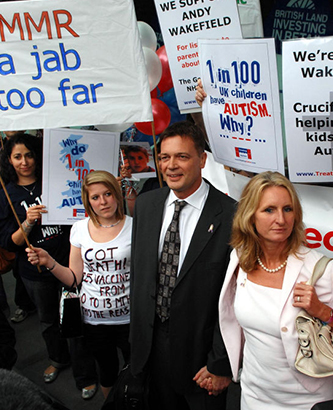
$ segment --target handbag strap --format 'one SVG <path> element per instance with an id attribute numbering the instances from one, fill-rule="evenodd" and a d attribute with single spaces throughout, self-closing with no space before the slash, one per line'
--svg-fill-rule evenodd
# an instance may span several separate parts
<path id="1" fill-rule="evenodd" d="M 76 290 L 78 286 L 77 283 L 76 276 L 72 269 L 69 268 L 73 276 L 74 280 L 70 288 L 71 289 L 75 289 L 76 287 Z"/>
<path id="2" fill-rule="evenodd" d="M 326 268 L 328 263 L 333 259 L 326 256 L 322 256 L 317 262 L 315 266 L 312 274 L 310 278 L 307 282 L 308 285 L 314 286 L 318 279 L 319 280 L 320 279 L 324 272 Z"/>

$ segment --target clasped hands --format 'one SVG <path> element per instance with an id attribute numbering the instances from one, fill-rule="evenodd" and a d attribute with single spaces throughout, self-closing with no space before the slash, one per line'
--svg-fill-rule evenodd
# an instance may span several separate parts
<path id="1" fill-rule="evenodd" d="M 222 376 L 218 376 L 213 374 L 208 371 L 207 366 L 205 366 L 199 370 L 193 379 L 197 384 L 198 386 L 207 390 L 209 395 L 213 395 L 216 396 L 220 394 L 224 390 L 228 387 L 231 382 L 231 377 Z"/>

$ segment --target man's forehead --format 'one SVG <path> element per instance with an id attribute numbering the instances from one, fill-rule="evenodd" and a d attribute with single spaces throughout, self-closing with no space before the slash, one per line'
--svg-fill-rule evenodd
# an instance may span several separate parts
<path id="1" fill-rule="evenodd" d="M 167 147 L 168 151 L 170 149 L 176 148 L 179 144 L 183 147 L 190 148 L 195 147 L 194 141 L 193 141 L 191 137 L 187 136 L 174 135 L 176 136 L 171 136 L 166 138 L 162 140 L 161 145 L 161 152 L 163 151 L 163 147 Z M 179 140 L 176 143 L 175 139 Z"/>

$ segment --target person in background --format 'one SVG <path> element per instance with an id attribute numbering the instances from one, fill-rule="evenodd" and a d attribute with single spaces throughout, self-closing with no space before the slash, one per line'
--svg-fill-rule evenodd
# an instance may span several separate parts
<path id="1" fill-rule="evenodd" d="M 63 263 L 67 262 L 69 253 L 67 236 L 61 226 L 41 226 L 41 215 L 47 211 L 41 200 L 41 160 L 42 156 L 41 149 L 42 139 L 26 134 L 19 134 L 10 138 L 5 145 L 4 149 L 1 153 L 1 172 L 10 183 L 5 186 L 21 224 L 22 230 L 18 225 L 4 191 L 0 191 L 0 246 L 8 250 L 16 252 L 17 268 L 27 291 L 37 310 L 40 322 L 42 334 L 47 348 L 50 364 L 44 373 L 44 382 L 51 382 L 55 380 L 61 368 L 69 365 L 70 359 L 66 340 L 60 338 L 59 323 L 59 288 L 60 284 L 47 269 L 43 268 L 40 272 L 28 262 L 25 252 L 26 243 L 22 229 L 23 229 L 31 244 L 45 247 L 55 258 Z"/>
<path id="2" fill-rule="evenodd" d="M 106 171 L 93 171 L 86 176 L 82 184 L 82 200 L 86 211 L 89 217 L 74 224 L 72 228 L 70 238 L 71 246 L 69 267 L 63 266 L 44 250 L 36 247 L 26 249 L 29 261 L 34 265 L 41 265 L 45 267 L 62 282 L 70 286 L 74 283 L 74 275 L 78 285 L 82 283 L 81 292 L 81 306 L 83 314 L 85 343 L 95 358 L 100 368 L 100 378 L 101 388 L 106 398 L 118 375 L 119 363 L 117 347 L 121 349 L 125 362 L 128 362 L 130 350 L 128 341 L 130 313 L 129 308 L 129 287 L 131 255 L 130 250 L 132 226 L 132 218 L 124 215 L 123 200 L 119 184 L 115 177 Z"/>
<path id="3" fill-rule="evenodd" d="M 67 407 L 56 401 L 44 391 L 40 389 L 33 383 L 25 377 L 13 371 L 2 369 L 0 369 L 0 408 L 8 410 L 69 410 Z"/>
<path id="4" fill-rule="evenodd" d="M 17 358 L 17 353 L 15 349 L 16 340 L 15 335 L 14 329 L 10 326 L 7 319 L 2 311 L 0 309 L 0 368 L 5 369 L 11 370 L 16 362 Z"/>
<path id="5" fill-rule="evenodd" d="M 130 341 L 131 345 L 131 367 L 134 377 L 147 370 L 151 373 L 151 409 L 178 410 L 225 409 L 226 389 L 231 380 L 230 365 L 218 327 L 217 306 L 226 268 L 229 260 L 229 238 L 235 202 L 202 179 L 201 172 L 206 160 L 204 136 L 198 127 L 188 122 L 179 122 L 171 125 L 160 136 L 159 166 L 168 187 L 154 190 L 137 197 L 134 215 L 132 244 Z M 206 377 L 210 377 L 214 386 L 211 396 L 196 384 Z M 174 237 L 176 242 L 169 243 Z"/>
<path id="6" fill-rule="evenodd" d="M 17 307 L 14 313 L 10 319 L 13 323 L 19 323 L 26 319 L 29 314 L 36 312 L 36 308 L 29 296 L 27 292 L 24 284 L 20 276 L 17 268 L 17 264 L 14 262 L 13 270 L 13 274 L 16 281 L 15 285 L 15 289 L 14 300 Z M 10 316 L 10 311 L 5 290 L 2 279 L 0 276 L 0 308 L 4 311 L 6 315 Z M 5 139 L 0 138 L 2 144 L 1 149 L 3 149 L 5 144 L 10 138 L 15 136 L 19 134 L 24 135 L 24 131 L 4 131 Z M 0 168 L 0 175 L 1 173 L 5 184 L 11 182 L 5 178 L 6 173 L 2 173 Z"/>
<path id="7" fill-rule="evenodd" d="M 289 408 L 300 410 L 310 410 L 315 403 L 333 399 L 333 377 L 315 379 L 298 372 L 294 365 L 299 345 L 295 324 L 296 315 L 304 308 L 309 314 L 333 325 L 333 263 L 329 263 L 324 274 L 313 287 L 306 284 L 312 273 L 315 265 L 322 255 L 318 252 L 305 247 L 305 238 L 301 205 L 295 189 L 288 179 L 277 172 L 266 171 L 253 177 L 243 190 L 233 222 L 231 244 L 234 247 L 219 301 L 220 329 L 229 357 L 234 379 L 238 379 L 238 373 L 241 366 L 241 410 L 282 410 Z M 202 386 L 210 389 L 211 383 L 208 379 L 202 381 Z"/>

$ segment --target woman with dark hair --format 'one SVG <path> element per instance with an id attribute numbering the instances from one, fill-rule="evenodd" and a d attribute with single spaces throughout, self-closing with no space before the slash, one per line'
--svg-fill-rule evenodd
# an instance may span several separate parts
<path id="1" fill-rule="evenodd" d="M 6 188 L 22 227 L 31 244 L 40 246 L 47 250 L 59 263 L 67 263 L 69 252 L 69 247 L 67 237 L 61 226 L 41 226 L 41 215 L 47 211 L 41 200 L 42 143 L 41 139 L 28 134 L 21 133 L 14 136 L 7 141 L 1 154 L 0 163 L 2 177 L 8 182 Z M 69 364 L 70 359 L 66 340 L 60 337 L 58 321 L 59 313 L 59 281 L 44 267 L 41 272 L 29 263 L 25 251 L 25 239 L 21 229 L 18 225 L 3 189 L 0 193 L 0 246 L 16 253 L 18 271 L 23 281 L 29 295 L 37 309 L 41 326 L 42 335 L 45 341 L 51 365 L 44 371 L 44 382 L 51 382 L 57 377 L 59 369 Z"/>
<path id="2" fill-rule="evenodd" d="M 124 214 L 122 194 L 118 182 L 114 176 L 105 171 L 93 171 L 86 176 L 82 185 L 82 200 L 86 211 L 89 217 L 75 223 L 72 228 L 70 240 L 71 246 L 69 268 L 61 264 L 41 248 L 26 249 L 30 262 L 34 265 L 40 264 L 44 266 L 66 285 L 82 284 L 80 293 L 86 345 L 96 359 L 100 369 L 100 381 L 103 394 L 107 396 L 118 375 L 119 367 L 117 347 L 121 349 L 126 363 L 129 358 L 129 303 L 130 257 L 132 218 Z"/>

